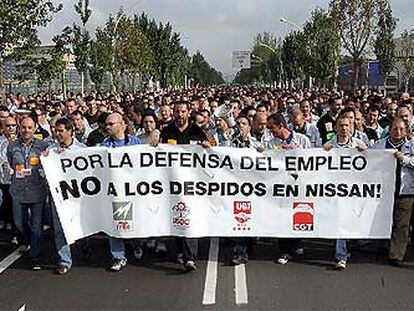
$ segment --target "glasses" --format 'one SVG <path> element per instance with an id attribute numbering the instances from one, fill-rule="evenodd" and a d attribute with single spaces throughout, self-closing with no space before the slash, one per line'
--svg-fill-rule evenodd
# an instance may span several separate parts
<path id="1" fill-rule="evenodd" d="M 15 127 L 18 125 L 16 124 L 7 124 L 4 126 L 9 127 Z"/>
<path id="2" fill-rule="evenodd" d="M 109 122 L 104 124 L 107 126 L 112 126 L 120 122 Z"/>

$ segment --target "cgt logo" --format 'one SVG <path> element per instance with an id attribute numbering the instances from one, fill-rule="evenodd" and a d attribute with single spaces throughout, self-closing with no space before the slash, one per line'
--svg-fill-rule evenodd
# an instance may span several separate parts
<path id="1" fill-rule="evenodd" d="M 235 231 L 247 231 L 251 230 L 251 228 L 248 224 L 250 219 L 251 219 L 252 209 L 252 205 L 250 201 L 235 201 L 233 204 L 233 208 L 234 218 L 236 222 L 236 226 L 232 228 Z"/>
<path id="2" fill-rule="evenodd" d="M 131 202 L 114 202 L 112 203 L 113 213 L 113 218 L 115 225 L 115 229 L 121 231 L 126 231 L 133 230 L 133 203 Z"/>
<path id="3" fill-rule="evenodd" d="M 172 213 L 173 211 L 172 219 L 172 223 L 176 228 L 183 229 L 187 229 L 190 225 L 190 221 L 189 217 L 190 213 L 190 209 L 188 205 L 184 202 L 181 201 L 176 203 L 172 206 Z"/>
<path id="4" fill-rule="evenodd" d="M 293 230 L 296 231 L 313 231 L 314 229 L 314 203 L 304 202 L 295 202 L 293 208 L 294 213 L 293 214 Z"/>

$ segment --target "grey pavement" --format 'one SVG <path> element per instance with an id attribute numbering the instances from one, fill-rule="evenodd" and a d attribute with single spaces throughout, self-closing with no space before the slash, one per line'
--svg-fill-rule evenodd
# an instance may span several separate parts
<path id="1" fill-rule="evenodd" d="M 245 268 L 247 295 L 247 303 L 238 305 L 235 298 L 239 289 L 235 287 L 235 267 L 228 264 L 228 259 L 225 239 L 220 239 L 215 303 L 211 305 L 203 305 L 210 240 L 206 238 L 200 240 L 198 270 L 188 273 L 184 271 L 181 266 L 173 261 L 173 244 L 170 240 L 167 244 L 172 253 L 160 257 L 149 250 L 141 262 L 134 262 L 131 252 L 127 247 L 129 263 L 120 273 L 107 272 L 110 260 L 106 238 L 91 238 L 92 255 L 89 261 L 83 258 L 78 246 L 73 248 L 75 264 L 67 276 L 58 276 L 53 273 L 53 248 L 50 237 L 46 237 L 43 253 L 45 260 L 45 269 L 35 272 L 28 269 L 28 259 L 23 255 L 0 275 L 0 309 L 17 310 L 36 310 L 91 309 L 124 310 L 128 309 L 155 310 L 339 310 L 407 310 L 414 309 L 414 253 L 410 247 L 405 267 L 401 268 L 392 267 L 387 264 L 385 253 L 378 251 L 378 242 L 358 250 L 354 247 L 347 271 L 334 271 L 332 259 L 332 242 L 324 240 L 304 240 L 305 254 L 284 266 L 273 263 L 277 250 L 277 242 L 270 239 L 260 239 L 253 247 L 254 252 Z M 7 243 L 8 234 L 0 234 L 0 261 L 14 251 Z"/>

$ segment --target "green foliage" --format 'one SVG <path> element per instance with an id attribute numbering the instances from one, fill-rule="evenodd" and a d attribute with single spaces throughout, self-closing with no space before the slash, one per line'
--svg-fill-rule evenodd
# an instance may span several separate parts
<path id="1" fill-rule="evenodd" d="M 339 59 L 341 40 L 335 22 L 328 12 L 318 8 L 313 11 L 310 19 L 305 25 L 303 31 L 305 39 L 305 46 L 301 48 L 305 54 L 303 57 L 305 66 L 304 70 L 306 74 L 316 79 L 316 81 L 319 86 L 328 84 L 335 79 L 336 72 Z"/>
<path id="2" fill-rule="evenodd" d="M 194 79 L 195 83 L 201 86 L 217 85 L 222 84 L 225 82 L 223 78 L 221 73 L 212 68 L 201 53 L 200 51 L 197 51 L 195 55 L 193 56 L 192 61 L 190 72 L 191 77 Z"/>
<path id="3" fill-rule="evenodd" d="M 406 91 L 408 90 L 408 86 L 410 78 L 414 77 L 414 35 L 413 30 L 410 31 L 404 30 L 401 36 L 400 50 L 399 61 L 402 65 L 402 69 L 401 73 L 404 78 Z"/>
<path id="4" fill-rule="evenodd" d="M 285 37 L 283 41 L 281 58 L 283 63 L 284 74 L 284 78 L 289 81 L 299 78 L 303 77 L 304 73 L 304 65 L 306 64 L 306 60 L 303 56 L 303 48 L 306 44 L 304 34 L 300 31 L 293 31 Z"/>
<path id="5" fill-rule="evenodd" d="M 40 43 L 38 36 L 38 28 L 46 26 L 52 19 L 53 14 L 61 10 L 63 5 L 54 6 L 53 1 L 37 0 L 2 0 L 0 3 L 0 58 L 3 59 L 7 55 L 11 55 L 13 52 L 20 53 L 24 50 L 29 50 Z"/>
<path id="6" fill-rule="evenodd" d="M 251 58 L 251 69 L 243 69 L 239 72 L 237 74 L 234 80 L 235 83 L 246 84 L 250 84 L 256 82 L 268 83 L 281 82 L 283 71 L 281 57 L 281 41 L 279 40 L 269 32 L 259 33 L 255 38 L 254 37 Z"/>
<path id="7" fill-rule="evenodd" d="M 396 27 L 397 19 L 393 17 L 391 6 L 387 5 L 385 9 L 380 12 L 378 23 L 378 27 L 375 40 L 374 47 L 376 56 L 379 61 L 381 73 L 386 77 L 393 69 L 395 61 L 395 47 L 394 34 Z"/>
<path id="8" fill-rule="evenodd" d="M 92 41 L 90 48 L 90 61 L 91 67 L 90 65 L 89 71 L 90 77 L 96 88 L 98 90 L 102 89 L 102 85 L 106 73 L 109 69 L 108 63 L 107 61 L 108 59 L 103 52 L 104 46 L 96 41 Z"/>
<path id="9" fill-rule="evenodd" d="M 360 68 L 362 64 L 362 57 L 369 51 L 370 43 L 374 41 L 374 36 L 377 32 L 378 26 L 378 22 L 383 13 L 389 5 L 387 0 L 331 0 L 330 7 L 331 13 L 337 25 L 341 39 L 343 48 L 350 54 L 353 60 L 354 67 L 353 80 L 353 88 L 354 92 L 359 86 L 359 82 L 358 80 Z"/>
<path id="10" fill-rule="evenodd" d="M 52 19 L 53 14 L 61 10 L 63 5 L 54 5 L 53 1 L 39 0 L 2 0 L 0 3 L 0 66 L 2 66 L 5 58 L 17 59 L 21 59 L 29 54 L 32 50 L 34 46 L 39 45 L 40 41 L 38 37 L 38 28 L 46 26 Z M 3 75 L 1 72 L 0 77 L 0 88 L 1 96 L 4 97 L 4 86 Z"/>

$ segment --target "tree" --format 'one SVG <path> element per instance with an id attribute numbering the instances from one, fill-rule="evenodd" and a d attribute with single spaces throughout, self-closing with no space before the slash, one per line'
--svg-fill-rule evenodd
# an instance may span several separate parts
<path id="1" fill-rule="evenodd" d="M 160 83 L 163 88 L 169 85 L 178 85 L 188 71 L 190 62 L 188 51 L 181 45 L 179 33 L 173 31 L 172 26 L 168 23 L 166 24 L 158 23 L 154 20 L 149 20 L 146 14 L 142 13 L 141 15 L 135 15 L 134 21 L 137 26 L 146 36 L 149 42 L 150 47 L 154 54 L 154 60 L 152 70 L 154 76 Z"/>
<path id="2" fill-rule="evenodd" d="M 288 81 L 290 87 L 292 87 L 292 81 L 296 79 L 304 79 L 304 67 L 307 61 L 304 56 L 304 52 L 305 40 L 304 34 L 300 31 L 293 31 L 288 35 L 284 38 L 282 46 L 282 52 L 281 56 L 283 65 L 283 69 L 284 79 Z"/>
<path id="3" fill-rule="evenodd" d="M 410 78 L 412 78 L 414 73 L 414 34 L 412 30 L 411 32 L 404 30 L 401 36 L 400 52 L 399 56 L 399 60 L 402 64 L 402 69 L 401 73 L 405 81 L 405 91 L 407 92 L 408 90 Z"/>
<path id="4" fill-rule="evenodd" d="M 111 72 L 113 82 L 111 86 L 124 89 L 128 86 L 126 80 L 132 80 L 132 87 L 134 90 L 136 78 L 141 77 L 148 78 L 153 72 L 153 61 L 154 56 L 151 48 L 150 43 L 145 34 L 136 24 L 134 19 L 128 18 L 121 9 L 116 16 L 116 18 L 111 15 L 104 28 L 98 28 L 96 32 L 96 41 L 102 50 L 99 51 L 102 62 L 107 64 L 106 69 Z"/>
<path id="5" fill-rule="evenodd" d="M 393 17 L 391 6 L 388 4 L 384 10 L 380 12 L 377 32 L 374 45 L 375 53 L 380 65 L 380 70 L 382 74 L 385 77 L 389 75 L 393 69 L 395 61 L 395 49 L 394 32 L 396 28 L 397 19 Z"/>
<path id="6" fill-rule="evenodd" d="M 38 28 L 46 26 L 52 19 L 53 14 L 62 9 L 62 4 L 54 5 L 53 1 L 39 0 L 2 0 L 0 3 L 0 68 L 2 68 L 6 58 L 13 58 L 15 59 L 27 54 L 35 46 L 41 44 L 38 35 Z M 0 92 L 3 99 L 5 95 L 3 70 L 0 70 Z"/>
<path id="7" fill-rule="evenodd" d="M 213 68 L 210 65 L 205 59 L 201 52 L 197 50 L 196 54 L 193 55 L 191 68 L 190 73 L 191 76 L 194 80 L 197 85 L 202 86 L 207 86 L 223 84 L 225 82 L 220 72 L 218 72 Z"/>
<path id="8" fill-rule="evenodd" d="M 77 4 L 74 5 L 75 10 L 79 17 L 81 21 L 81 26 L 74 23 L 72 29 L 73 35 L 72 40 L 73 52 L 75 56 L 75 66 L 77 70 L 81 73 L 82 81 L 82 94 L 84 91 L 84 84 L 88 89 L 88 80 L 87 78 L 89 62 L 90 52 L 90 44 L 91 40 L 90 35 L 87 29 L 86 30 L 86 25 L 91 16 L 92 12 L 89 8 L 89 0 L 79 0 Z"/>
<path id="9" fill-rule="evenodd" d="M 253 57 L 260 62 L 259 70 L 258 72 L 260 81 L 266 83 L 281 82 L 282 78 L 282 71 L 281 48 L 281 42 L 273 35 L 269 32 L 265 32 L 260 34 L 259 34 L 254 38 L 252 51 Z"/>
<path id="10" fill-rule="evenodd" d="M 102 85 L 105 75 L 109 70 L 108 62 L 107 61 L 108 59 L 103 51 L 105 48 L 105 46 L 96 41 L 92 41 L 90 48 L 90 66 L 89 71 L 90 77 L 92 81 L 95 85 L 96 90 L 102 89 Z"/>
<path id="11" fill-rule="evenodd" d="M 341 40 L 335 23 L 331 15 L 327 12 L 318 8 L 311 13 L 311 18 L 305 25 L 303 31 L 306 43 L 303 49 L 305 54 L 304 59 L 306 60 L 304 70 L 307 75 L 315 78 L 318 85 L 320 86 L 324 85 L 325 86 L 331 82 L 335 81 L 338 63 L 340 55 Z"/>
<path id="12" fill-rule="evenodd" d="M 360 58 L 368 51 L 370 41 L 373 41 L 373 37 L 378 26 L 378 18 L 385 9 L 388 4 L 388 0 L 331 0 L 330 7 L 331 13 L 338 27 L 344 49 L 352 56 L 354 70 L 353 71 L 353 90 L 356 91 L 359 85 L 359 74 L 362 63 Z"/>

